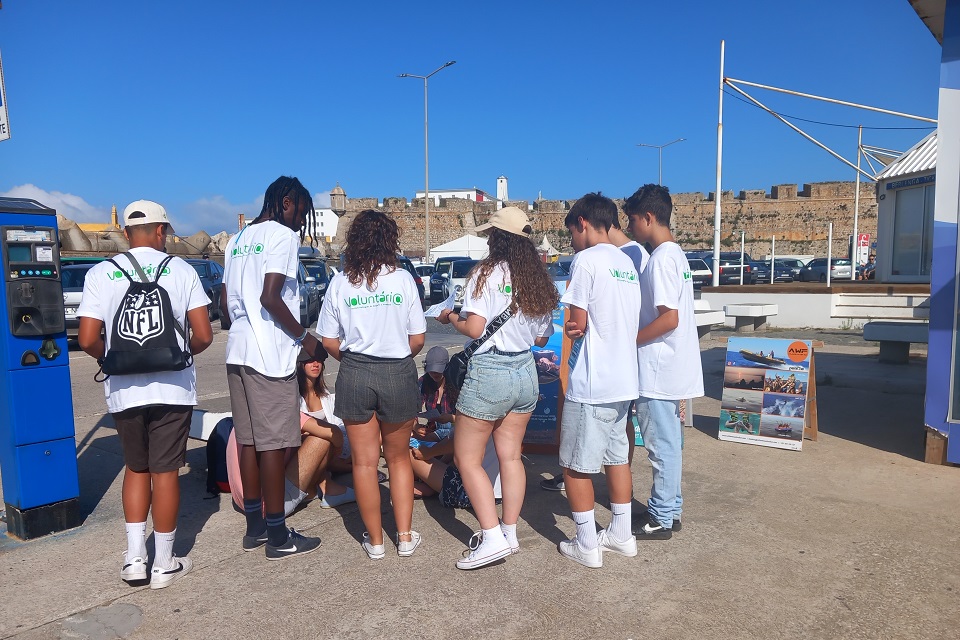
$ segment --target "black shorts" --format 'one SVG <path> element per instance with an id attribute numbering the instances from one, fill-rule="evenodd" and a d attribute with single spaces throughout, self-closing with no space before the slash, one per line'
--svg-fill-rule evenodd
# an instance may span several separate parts
<path id="1" fill-rule="evenodd" d="M 421 399 L 418 386 L 418 371 L 412 357 L 398 358 L 381 358 L 342 351 L 340 366 L 336 382 L 335 415 L 348 422 L 360 423 L 368 422 L 375 413 L 381 423 L 403 423 L 415 418 L 420 409 Z"/>
<path id="2" fill-rule="evenodd" d="M 179 470 L 185 463 L 186 444 L 189 433 L 193 410 L 193 406 L 149 405 L 129 409 L 111 414 L 115 422 L 122 447 L 125 465 L 133 471 L 140 472 L 162 473 Z"/>

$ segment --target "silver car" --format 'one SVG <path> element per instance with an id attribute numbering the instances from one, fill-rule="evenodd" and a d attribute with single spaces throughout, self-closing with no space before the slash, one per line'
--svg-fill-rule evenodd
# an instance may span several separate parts
<path id="1" fill-rule="evenodd" d="M 816 281 L 823 282 L 827 282 L 827 258 L 814 258 L 801 269 L 799 275 L 799 280 L 805 282 Z M 830 262 L 830 280 L 849 280 L 851 277 L 851 260 L 842 258 L 832 258 Z"/>

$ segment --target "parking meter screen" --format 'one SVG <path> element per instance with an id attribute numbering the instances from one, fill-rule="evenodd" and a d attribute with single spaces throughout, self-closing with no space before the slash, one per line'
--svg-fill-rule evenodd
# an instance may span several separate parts
<path id="1" fill-rule="evenodd" d="M 31 262 L 32 260 L 30 246 L 26 245 L 9 245 L 8 248 L 9 262 Z"/>

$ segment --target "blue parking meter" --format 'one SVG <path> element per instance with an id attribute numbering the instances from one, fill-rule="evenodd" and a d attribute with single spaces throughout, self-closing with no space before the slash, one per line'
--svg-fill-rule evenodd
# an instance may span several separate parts
<path id="1" fill-rule="evenodd" d="M 0 250 L 3 272 L 0 302 L 0 461 L 8 534 L 21 539 L 31 539 L 80 525 L 78 476 L 68 350 L 65 331 L 56 212 L 30 199 L 0 198 Z"/>

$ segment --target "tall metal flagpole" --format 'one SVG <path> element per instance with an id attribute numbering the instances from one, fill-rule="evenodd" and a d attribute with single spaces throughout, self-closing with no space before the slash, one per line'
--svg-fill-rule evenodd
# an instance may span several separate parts
<path id="1" fill-rule="evenodd" d="M 721 39 L 720 50 L 719 113 L 718 117 L 717 134 L 716 190 L 715 195 L 713 261 L 712 286 L 719 286 L 720 264 L 721 214 L 721 203 L 722 195 L 721 186 L 722 164 L 722 130 L 724 71 L 724 56 L 725 42 Z"/>

